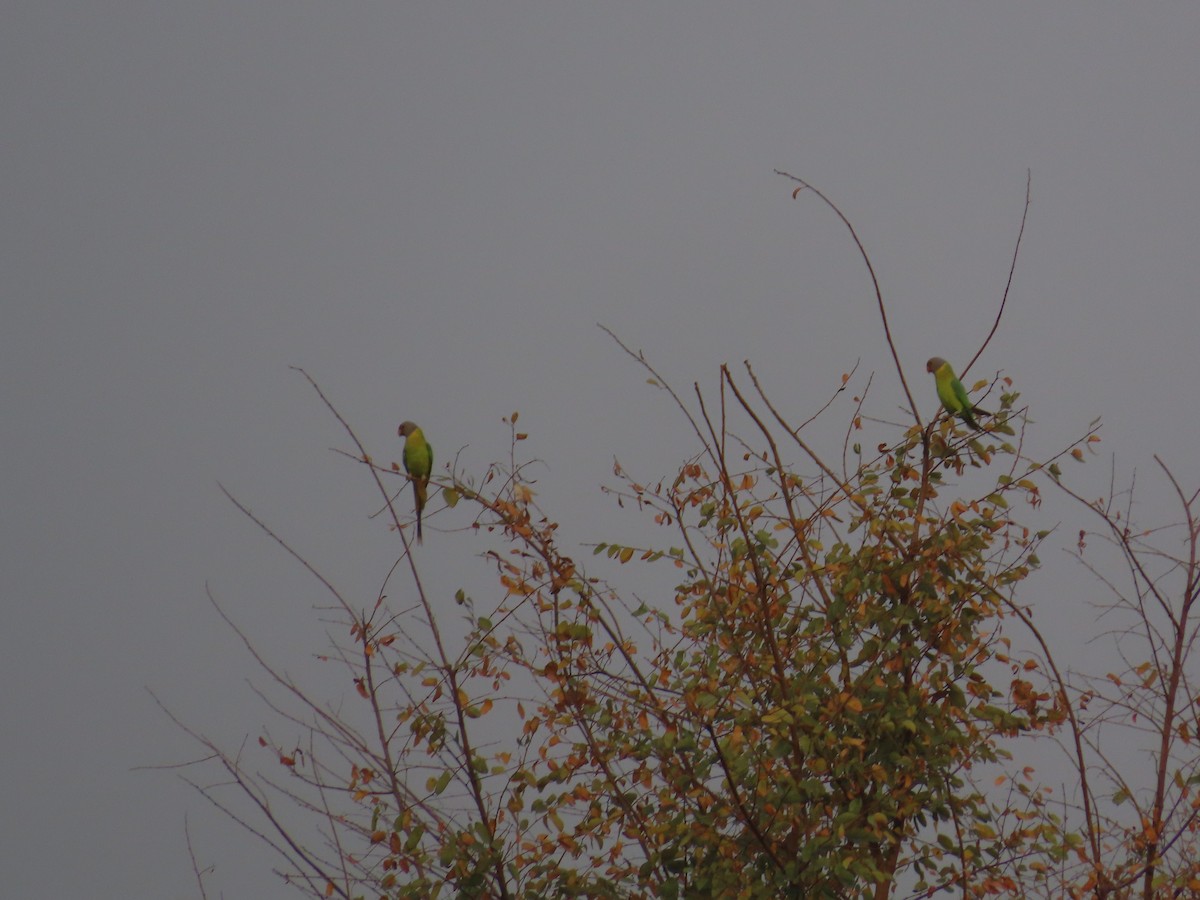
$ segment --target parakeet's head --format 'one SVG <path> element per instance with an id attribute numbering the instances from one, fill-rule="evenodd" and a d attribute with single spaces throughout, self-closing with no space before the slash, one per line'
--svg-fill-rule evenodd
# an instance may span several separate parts
<path id="1" fill-rule="evenodd" d="M 398 434 L 401 438 L 406 437 L 413 432 L 417 430 L 417 426 L 411 421 L 403 421 L 398 428 Z"/>
<path id="2" fill-rule="evenodd" d="M 946 361 L 938 356 L 928 359 L 926 368 L 927 372 L 934 373 L 945 364 L 946 366 Z"/>

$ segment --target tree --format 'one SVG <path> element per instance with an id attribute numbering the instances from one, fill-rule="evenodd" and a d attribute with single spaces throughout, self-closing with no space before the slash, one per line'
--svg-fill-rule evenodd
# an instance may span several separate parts
<path id="1" fill-rule="evenodd" d="M 1046 536 L 1013 511 L 1036 515 L 1045 485 L 1062 483 L 1057 463 L 1098 441 L 1095 426 L 1048 459 L 1030 460 L 1021 450 L 1028 421 L 1008 378 L 985 381 L 995 413 L 979 434 L 963 432 L 949 416 L 923 422 L 893 344 L 881 292 L 875 294 L 910 421 L 885 427 L 889 439 L 863 449 L 865 388 L 849 410 L 840 460 L 830 461 L 809 439 L 853 383 L 846 374 L 825 407 L 799 426 L 785 420 L 748 363 L 740 375 L 723 366 L 718 394 L 687 403 L 636 353 L 691 424 L 700 445 L 669 481 L 648 485 L 621 471 L 617 496 L 650 516 L 664 538 L 653 547 L 604 542 L 594 552 L 628 566 L 668 567 L 676 583 L 670 596 L 635 602 L 562 551 L 559 524 L 536 506 L 513 413 L 510 461 L 475 476 L 455 468 L 436 480 L 444 506 L 469 509 L 474 532 L 490 535 L 498 593 L 486 601 L 457 597 L 468 628 L 452 639 L 411 552 L 396 496 L 404 485 L 398 465 L 379 465 L 316 385 L 373 480 L 401 549 L 372 609 L 358 610 L 330 584 L 345 641 L 332 650 L 357 705 L 328 707 L 260 658 L 291 704 L 272 707 L 304 740 L 259 739 L 288 776 L 277 781 L 193 730 L 259 817 L 253 821 L 232 807 L 216 781 L 195 782 L 199 790 L 278 850 L 290 880 L 316 897 L 890 897 L 950 890 L 963 896 L 1119 896 L 1195 886 L 1196 713 L 1184 668 L 1196 631 L 1189 614 L 1198 588 L 1194 497 L 1183 499 L 1191 551 L 1158 576 L 1143 565 L 1148 552 L 1105 506 L 1099 510 L 1134 574 L 1136 600 L 1120 601 L 1142 617 L 1152 662 L 1108 683 L 1071 687 L 1021 599 L 1020 589 Z M 1145 796 L 1111 767 L 1084 710 L 1103 698 L 1107 720 L 1134 711 L 1160 740 L 1154 790 Z M 1057 814 L 1059 798 L 1014 761 L 1026 735 L 1065 737 L 1082 782 L 1077 813 Z M 1094 789 L 1095 757 L 1139 820 L 1134 828 L 1101 809 Z M 1162 579 L 1185 572 L 1182 610 L 1157 592 Z M 1023 656 L 1010 649 L 1013 626 L 1040 642 L 1040 656 Z M 300 838 L 297 818 L 322 823 L 321 840 Z M 1150 596 L 1174 630 L 1149 625 Z"/>
<path id="2" fill-rule="evenodd" d="M 1065 743 L 1080 780 L 1072 817 L 1082 839 L 1076 848 L 1073 877 L 1060 880 L 1076 896 L 1119 897 L 1190 897 L 1200 895 L 1200 756 L 1196 743 L 1200 714 L 1200 686 L 1196 682 L 1195 647 L 1200 630 L 1197 603 L 1200 598 L 1200 492 L 1186 493 L 1161 458 L 1154 458 L 1178 501 L 1180 520 L 1167 526 L 1143 528 L 1132 517 L 1134 487 L 1091 501 L 1059 482 L 1060 489 L 1100 519 L 1101 531 L 1079 530 L 1076 557 L 1102 581 L 1111 598 L 1095 605 L 1114 622 L 1108 635 L 1122 669 L 1100 673 L 1062 673 L 1040 634 L 1028 623 L 1043 647 L 1050 677 L 1048 682 L 1068 716 Z M 1125 572 L 1121 582 L 1102 574 L 1086 551 L 1093 539 L 1098 539 Z M 1150 766 L 1116 755 L 1120 747 L 1137 747 Z"/>

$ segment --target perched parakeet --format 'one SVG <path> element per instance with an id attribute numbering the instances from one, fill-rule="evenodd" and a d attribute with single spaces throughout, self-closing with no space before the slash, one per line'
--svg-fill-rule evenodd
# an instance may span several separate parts
<path id="1" fill-rule="evenodd" d="M 433 466 L 433 452 L 421 429 L 412 421 L 405 421 L 398 427 L 398 435 L 405 439 L 403 455 L 403 463 L 413 485 L 417 526 L 417 543 L 423 543 L 422 522 L 422 514 L 427 498 L 427 489 Z"/>
<path id="2" fill-rule="evenodd" d="M 982 430 L 973 415 L 974 408 L 964 387 L 948 362 L 939 357 L 933 357 L 927 361 L 927 371 L 935 375 L 936 390 L 943 407 L 952 415 L 959 415 L 969 425 L 976 430 Z"/>

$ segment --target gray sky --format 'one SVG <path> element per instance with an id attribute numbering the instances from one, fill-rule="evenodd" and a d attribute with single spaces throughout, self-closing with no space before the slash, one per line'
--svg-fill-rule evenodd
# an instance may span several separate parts
<path id="1" fill-rule="evenodd" d="M 398 455 L 395 426 L 404 417 L 422 423 L 444 463 L 459 447 L 475 472 L 508 448 L 502 416 L 519 409 L 530 452 L 547 460 L 537 490 L 572 544 L 617 537 L 634 523 L 599 494 L 616 454 L 635 475 L 658 477 L 695 449 L 666 400 L 594 324 L 611 326 L 679 386 L 715 383 L 719 363 L 752 359 L 774 398 L 798 421 L 817 409 L 856 360 L 877 373 L 873 410 L 894 419 L 898 396 L 866 274 L 841 224 L 812 197 L 796 201 L 775 167 L 795 172 L 831 195 L 858 228 L 879 273 L 900 349 L 928 416 L 936 405 L 923 360 L 936 353 L 962 365 L 986 335 L 1004 286 L 1030 168 L 1034 199 L 1007 317 L 972 377 L 1006 370 L 1032 407 L 1034 451 L 1060 447 L 1104 415 L 1104 451 L 1149 475 L 1151 452 L 1164 454 L 1186 486 L 1197 483 L 1200 188 L 1200 8 L 1195 4 L 422 3 L 8 3 L 0 13 L 2 241 L 3 583 L 0 881 L 11 896 L 194 897 L 182 817 L 227 897 L 291 897 L 267 871 L 274 862 L 168 774 L 130 770 L 195 755 L 146 695 L 150 686 L 184 717 L 235 746 L 264 720 L 244 681 L 254 669 L 205 600 L 205 581 L 268 653 L 299 671 L 322 646 L 318 588 L 219 495 L 219 479 L 350 592 L 370 596 L 394 554 L 395 541 L 363 517 L 375 506 L 365 473 L 328 452 L 346 442 L 292 364 L 312 373 L 379 456 Z M 469 541 L 437 530 L 467 523 L 453 511 L 435 515 L 421 557 L 437 590 L 451 595 Z M 1065 587 L 1042 616 L 1078 627 L 1083 601 Z M 1065 506 L 1065 546 L 1083 519 Z M 1107 461 L 1089 473 L 1104 488 Z"/>

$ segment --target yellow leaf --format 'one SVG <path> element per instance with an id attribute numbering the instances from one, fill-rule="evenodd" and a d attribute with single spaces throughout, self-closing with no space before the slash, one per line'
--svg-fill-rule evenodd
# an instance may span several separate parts
<path id="1" fill-rule="evenodd" d="M 794 721 L 792 715 L 788 710 L 782 708 L 778 708 L 763 715 L 761 721 L 766 725 L 785 724 L 790 725 Z"/>

